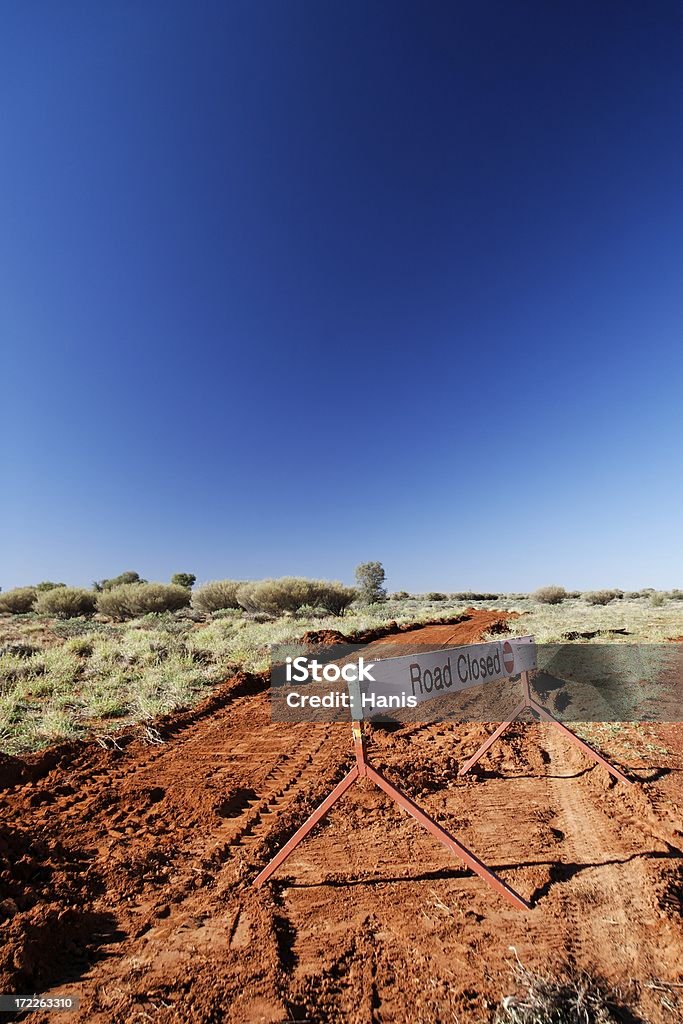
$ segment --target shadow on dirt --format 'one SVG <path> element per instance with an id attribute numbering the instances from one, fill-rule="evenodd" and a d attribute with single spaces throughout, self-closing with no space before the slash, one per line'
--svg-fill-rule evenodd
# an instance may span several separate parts
<path id="1" fill-rule="evenodd" d="M 508 864 L 489 865 L 490 869 L 497 873 L 505 871 L 547 866 L 549 871 L 548 880 L 534 890 L 528 900 L 533 907 L 548 894 L 556 884 L 567 882 L 583 871 L 597 869 L 607 866 L 624 865 L 637 859 L 652 860 L 675 860 L 681 858 L 681 851 L 669 845 L 668 851 L 655 850 L 635 853 L 627 857 L 585 863 L 548 861 L 527 861 Z M 326 887 L 334 888 L 369 887 L 388 884 L 428 882 L 459 879 L 473 876 L 466 867 L 456 867 L 406 875 L 385 875 L 366 878 L 347 878 L 333 877 L 317 882 L 300 882 L 290 877 L 278 880 L 278 888 L 304 889 Z"/>
<path id="2" fill-rule="evenodd" d="M 590 765 L 585 768 L 573 773 L 567 774 L 556 774 L 552 775 L 543 773 L 538 774 L 534 773 L 518 774 L 513 774 L 507 771 L 503 772 L 495 770 L 489 770 L 483 769 L 477 766 L 473 766 L 468 775 L 482 781 L 489 779 L 560 779 L 564 780 L 571 779 L 577 779 L 588 774 L 596 769 L 598 765 Z"/>
<path id="3" fill-rule="evenodd" d="M 6 947 L 2 973 L 4 987 L 9 991 L 24 992 L 42 992 L 52 987 L 76 981 L 95 963 L 112 954 L 107 947 L 124 940 L 125 934 L 117 929 L 114 915 L 71 908 L 67 910 L 51 907 L 27 915 L 28 919 L 21 922 L 21 931 L 9 938 Z"/>

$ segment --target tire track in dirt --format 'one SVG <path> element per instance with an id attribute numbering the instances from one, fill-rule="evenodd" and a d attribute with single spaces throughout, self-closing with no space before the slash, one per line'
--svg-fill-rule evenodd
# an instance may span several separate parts
<path id="1" fill-rule="evenodd" d="M 301 792 L 316 788 L 311 779 L 331 757 L 338 760 L 333 726 L 290 728 L 286 735 L 270 723 L 267 696 L 257 693 L 235 698 L 206 721 L 191 722 L 180 737 L 150 749 L 104 752 L 94 747 L 95 772 L 83 753 L 74 766 L 57 767 L 44 777 L 9 791 L 4 803 L 24 815 L 33 832 L 45 833 L 56 818 L 69 829 L 72 846 L 87 836 L 90 858 L 98 864 L 97 889 L 106 888 L 109 904 L 117 906 L 108 931 L 115 939 L 113 947 L 100 940 L 98 954 L 119 952 L 122 944 L 141 941 L 154 918 L 169 919 L 169 928 L 181 934 L 183 942 L 195 941 L 186 924 L 195 912 L 200 920 L 207 915 L 200 907 L 207 902 L 205 887 L 213 888 L 222 862 L 241 846 L 247 847 L 228 872 L 233 884 L 245 857 L 256 851 L 267 831 L 260 822 L 287 811 Z M 19 913 L 10 924 L 17 939 L 22 925 L 30 949 L 13 965 L 6 964 L 10 977 L 21 976 L 21 962 L 29 972 L 43 954 L 42 945 L 30 939 L 30 926 Z M 60 902 L 60 890 L 47 894 L 47 905 Z M 239 805 L 241 794 L 250 795 Z M 211 930 L 201 933 L 204 940 Z"/>
<path id="2" fill-rule="evenodd" d="M 572 786 L 552 785 L 566 831 L 567 848 L 577 863 L 584 866 L 572 885 L 574 906 L 592 906 L 594 910 L 575 922 L 567 950 L 576 959 L 586 959 L 599 948 L 612 950 L 612 963 L 619 965 L 619 975 L 635 978 L 656 978 L 669 975 L 680 965 L 680 930 L 671 950 L 656 898 L 656 879 L 662 864 L 681 857 L 681 851 L 664 836 L 669 831 L 664 820 L 653 825 L 654 817 L 632 809 L 644 805 L 643 796 L 615 782 L 600 767 L 592 767 Z M 587 759 L 559 737 L 552 728 L 545 726 L 545 742 L 554 759 L 568 761 L 580 769 Z M 610 976 L 610 958 L 605 957 L 604 974 Z"/>

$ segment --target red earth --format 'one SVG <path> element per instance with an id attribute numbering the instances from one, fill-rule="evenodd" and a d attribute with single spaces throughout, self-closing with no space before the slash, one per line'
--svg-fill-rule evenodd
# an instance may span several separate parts
<path id="1" fill-rule="evenodd" d="M 158 723 L 162 743 L 127 742 L 106 751 L 96 742 L 62 746 L 24 759 L 0 757 L 0 992 L 79 994 L 82 1010 L 63 1019 L 94 1022 L 339 1022 L 448 1021 L 469 1024 L 491 1021 L 498 1002 L 517 987 L 510 969 L 516 954 L 528 968 L 557 974 L 566 967 L 589 971 L 620 992 L 634 1019 L 662 1024 L 683 1020 L 683 817 L 680 810 L 683 745 L 679 726 L 621 725 L 597 732 L 602 751 L 637 782 L 623 787 L 550 727 L 518 722 L 466 778 L 457 778 L 458 768 L 491 728 L 479 723 L 414 725 L 369 729 L 368 757 L 534 906 L 529 912 L 514 909 L 366 780 L 355 786 L 261 890 L 250 885 L 256 874 L 348 768 L 353 759 L 349 725 L 314 723 L 279 725 L 270 721 L 266 678 L 240 675 L 220 686 L 202 705 Z M 466 621 L 384 636 L 378 647 L 411 641 L 432 647 L 475 641 L 506 618 L 502 611 L 469 611 Z"/>

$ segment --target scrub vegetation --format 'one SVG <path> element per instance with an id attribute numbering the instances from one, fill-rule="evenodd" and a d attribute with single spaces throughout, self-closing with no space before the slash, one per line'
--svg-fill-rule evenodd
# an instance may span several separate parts
<path id="1" fill-rule="evenodd" d="M 498 608 L 521 614 L 513 632 L 534 634 L 539 642 L 645 642 L 677 638 L 683 635 L 683 593 L 601 591 L 601 602 L 595 603 L 595 594 L 573 595 L 558 587 L 547 587 L 533 595 L 434 591 L 418 596 L 400 590 L 387 600 L 383 595 L 384 574 L 379 562 L 361 565 L 356 589 L 336 582 L 291 577 L 253 582 L 226 580 L 207 582 L 191 590 L 187 583 L 192 574 L 176 574 L 174 583 L 147 582 L 131 571 L 97 583 L 92 591 L 49 583 L 0 593 L 0 750 L 16 753 L 87 734 L 103 735 L 123 725 L 152 722 L 157 716 L 190 705 L 240 668 L 254 672 L 268 669 L 270 646 L 293 642 L 309 630 L 340 629 L 347 637 L 392 622 L 419 625 L 461 614 L 468 607 Z M 563 590 L 561 601 L 548 600 L 547 591 Z"/>

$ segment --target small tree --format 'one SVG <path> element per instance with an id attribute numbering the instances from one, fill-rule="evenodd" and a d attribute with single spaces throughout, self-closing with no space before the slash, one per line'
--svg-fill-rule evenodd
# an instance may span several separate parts
<path id="1" fill-rule="evenodd" d="M 36 585 L 35 590 L 39 593 L 43 593 L 58 588 L 65 588 L 67 584 L 63 583 L 58 583 L 50 581 L 44 581 Z"/>
<path id="2" fill-rule="evenodd" d="M 189 573 L 184 573 L 183 572 L 174 574 L 171 578 L 171 583 L 177 585 L 190 589 L 193 587 L 196 581 L 196 575 Z"/>
<path id="3" fill-rule="evenodd" d="M 385 571 L 380 561 L 361 563 L 356 567 L 355 574 L 360 599 L 366 603 L 378 603 L 386 600 L 387 594 L 384 586 L 385 580 Z"/>

